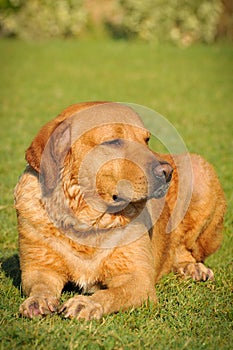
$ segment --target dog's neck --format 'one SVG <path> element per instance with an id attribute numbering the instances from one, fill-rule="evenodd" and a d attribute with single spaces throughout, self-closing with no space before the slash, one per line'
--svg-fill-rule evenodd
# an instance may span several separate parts
<path id="1" fill-rule="evenodd" d="M 48 196 L 42 196 L 41 200 L 44 208 L 47 213 L 49 221 L 59 230 L 59 232 L 76 243 L 90 247 L 101 248 L 111 248 L 127 244 L 137 239 L 143 235 L 148 233 L 149 217 L 147 209 L 147 201 L 141 202 L 131 203 L 121 211 L 113 214 L 106 212 L 101 212 L 88 205 L 84 199 L 83 195 L 78 187 L 70 186 L 70 194 L 68 194 L 60 181 L 54 191 Z"/>

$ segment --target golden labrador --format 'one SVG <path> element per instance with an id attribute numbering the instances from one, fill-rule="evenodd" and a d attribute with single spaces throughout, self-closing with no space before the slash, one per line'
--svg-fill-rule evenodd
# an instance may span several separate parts
<path id="1" fill-rule="evenodd" d="M 224 194 L 212 166 L 199 156 L 186 154 L 180 156 L 160 155 L 151 151 L 147 145 L 150 135 L 133 109 L 118 103 L 94 102 L 74 105 L 68 108 L 41 129 L 26 152 L 27 167 L 15 188 L 15 203 L 18 220 L 20 259 L 23 292 L 29 297 L 20 305 L 20 313 L 30 318 L 59 311 L 66 317 L 81 319 L 99 319 L 104 315 L 140 305 L 147 300 L 156 301 L 154 286 L 161 276 L 172 271 L 198 281 L 213 280 L 213 272 L 203 264 L 205 258 L 217 250 L 220 245 L 225 207 Z M 75 296 L 59 307 L 59 299 L 65 284 L 70 281 L 81 288 L 83 294 Z"/>

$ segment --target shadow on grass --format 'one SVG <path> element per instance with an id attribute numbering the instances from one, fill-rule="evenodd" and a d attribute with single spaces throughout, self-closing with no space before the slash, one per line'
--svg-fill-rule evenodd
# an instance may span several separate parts
<path id="1" fill-rule="evenodd" d="M 5 274 L 5 276 L 11 279 L 13 284 L 17 289 L 21 290 L 21 273 L 20 268 L 19 255 L 18 254 L 14 254 L 14 255 L 8 258 L 3 258 L 0 260 L 2 268 Z M 63 292 L 74 293 L 80 294 L 82 290 L 72 282 L 68 282 L 63 288 Z"/>
<path id="2" fill-rule="evenodd" d="M 7 277 L 11 278 L 13 282 L 13 284 L 16 288 L 20 289 L 21 281 L 21 273 L 20 269 L 19 258 L 18 254 L 14 254 L 14 255 L 8 258 L 4 259 L 1 260 L 2 265 L 2 269 Z"/>

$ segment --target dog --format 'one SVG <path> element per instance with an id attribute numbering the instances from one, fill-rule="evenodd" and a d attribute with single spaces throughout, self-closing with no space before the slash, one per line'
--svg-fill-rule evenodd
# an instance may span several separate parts
<path id="1" fill-rule="evenodd" d="M 148 144 L 150 133 L 144 126 L 137 113 L 130 107 L 119 103 L 107 102 L 87 102 L 70 106 L 41 129 L 25 153 L 28 164 L 15 189 L 15 204 L 17 215 L 19 238 L 20 266 L 22 277 L 22 288 L 27 298 L 20 307 L 20 314 L 29 318 L 59 312 L 65 317 L 88 320 L 99 319 L 104 315 L 139 306 L 149 300 L 156 304 L 155 285 L 162 276 L 171 272 L 199 281 L 214 280 L 213 271 L 204 265 L 205 258 L 216 251 L 221 244 L 223 223 L 226 204 L 222 188 L 212 166 L 198 155 L 192 154 L 174 155 L 168 154 L 162 155 L 150 150 Z M 61 305 L 59 301 L 63 288 L 69 281 L 79 287 L 81 292 Z"/>

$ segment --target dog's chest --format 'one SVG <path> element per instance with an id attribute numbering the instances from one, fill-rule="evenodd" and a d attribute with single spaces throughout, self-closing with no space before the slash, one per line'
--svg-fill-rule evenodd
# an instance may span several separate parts
<path id="1" fill-rule="evenodd" d="M 84 292 L 89 292 L 95 286 L 99 285 L 104 284 L 105 276 L 104 262 L 107 260 L 110 253 L 110 249 L 106 249 L 94 251 L 89 250 L 88 248 L 84 251 L 76 248 L 66 254 L 66 263 L 68 267 L 68 273 L 71 281 L 78 285 Z"/>

